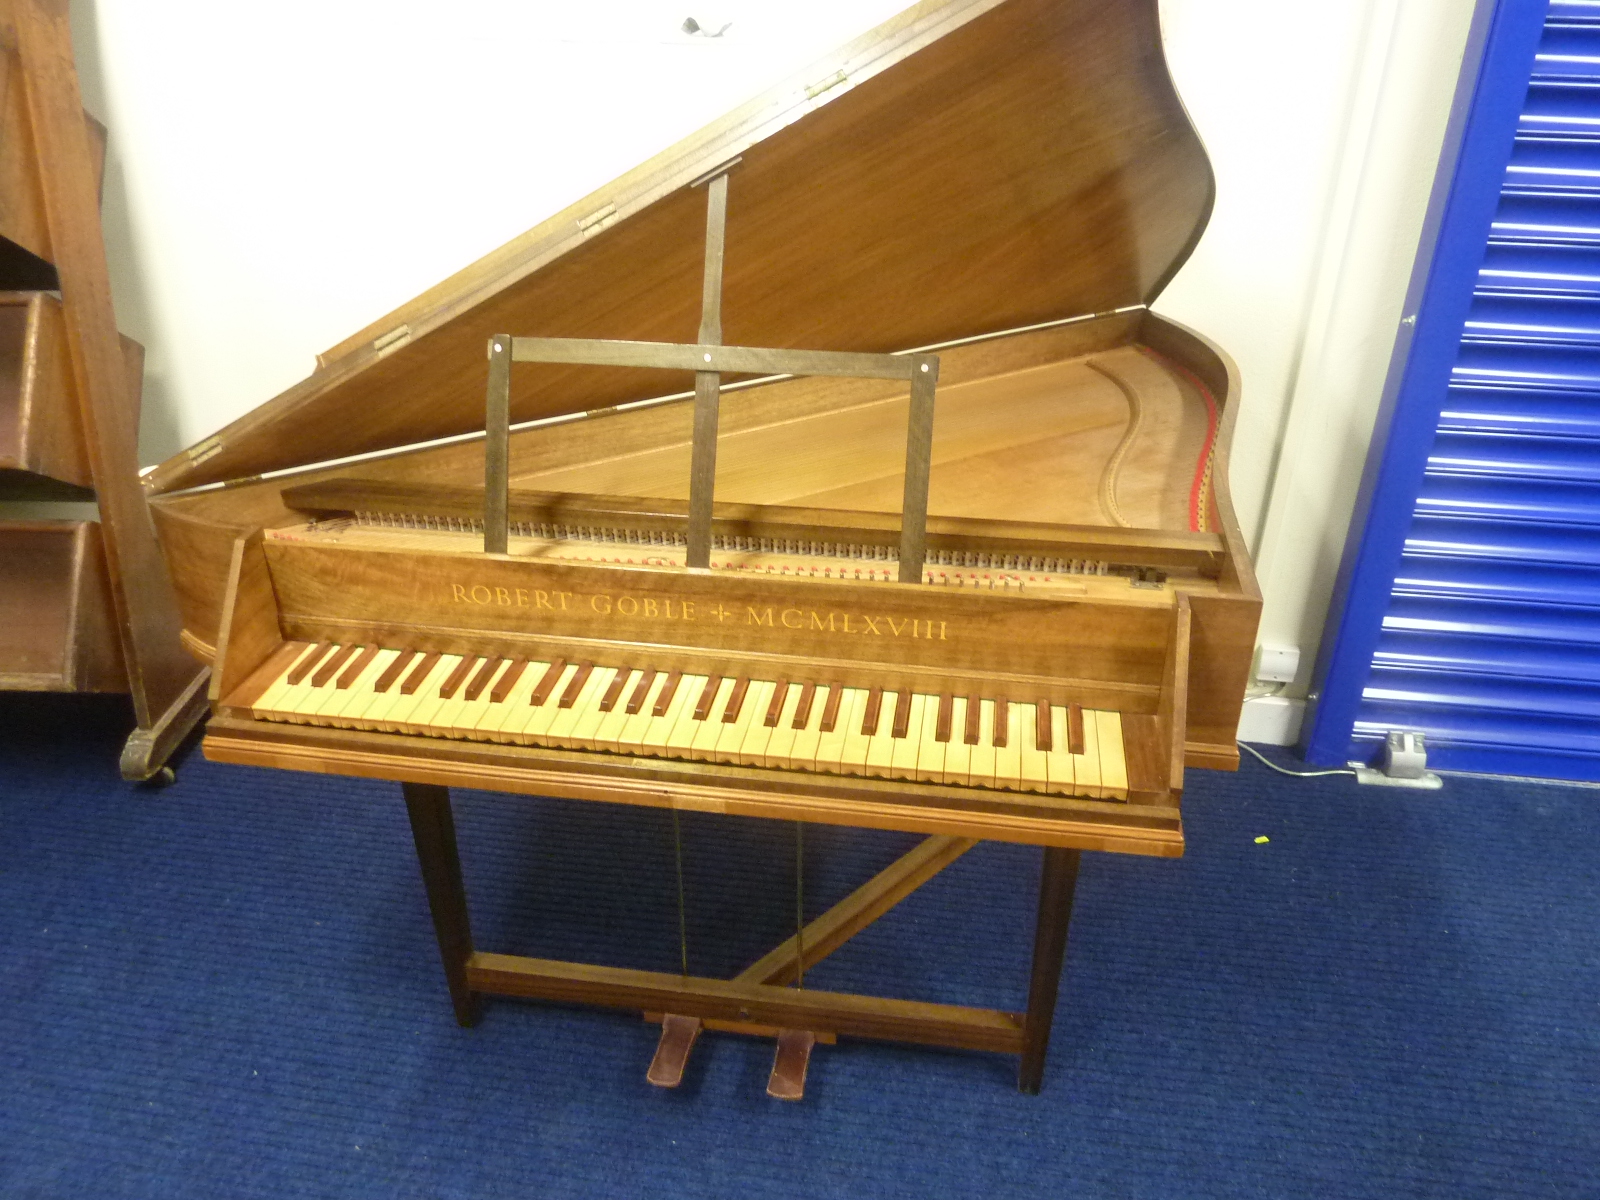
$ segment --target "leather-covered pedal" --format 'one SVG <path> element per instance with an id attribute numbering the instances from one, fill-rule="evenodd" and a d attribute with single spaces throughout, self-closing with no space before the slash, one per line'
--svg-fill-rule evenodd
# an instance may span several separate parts
<path id="1" fill-rule="evenodd" d="M 647 1082 L 659 1087 L 670 1088 L 679 1086 L 692 1048 L 702 1028 L 701 1019 L 675 1014 L 665 1014 L 662 1021 L 662 1031 L 655 1055 L 647 1073 Z"/>
<path id="2" fill-rule="evenodd" d="M 797 1101 L 803 1098 L 810 1054 L 816 1042 L 816 1036 L 811 1030 L 779 1030 L 774 1062 L 766 1093 L 776 1099 Z"/>

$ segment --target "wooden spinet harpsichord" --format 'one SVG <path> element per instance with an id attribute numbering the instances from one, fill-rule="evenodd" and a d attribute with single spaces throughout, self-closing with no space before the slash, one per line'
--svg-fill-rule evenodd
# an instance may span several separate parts
<path id="1" fill-rule="evenodd" d="M 147 481 L 194 652 L 214 665 L 208 756 L 225 760 L 404 782 L 457 1015 L 468 1022 L 482 992 L 620 1005 L 667 1015 L 653 1080 L 671 1083 L 703 1023 L 779 1033 L 775 1091 L 796 1095 L 812 1037 L 844 1033 L 1020 1052 L 1024 1087 L 1038 1088 L 1079 850 L 1179 855 L 1184 766 L 1230 767 L 1260 600 L 1228 501 L 1226 459 L 1238 391 L 1225 354 L 1147 308 L 1198 239 L 1211 203 L 1211 172 L 1162 67 L 1155 0 L 959 0 L 916 7 L 465 270 L 324 355 L 308 380 L 163 465 Z M 625 971 L 475 952 L 467 928 L 446 789 L 448 785 L 928 833 L 924 847 L 732 982 Z M 1046 847 L 1034 968 L 1025 1015 L 822 993 L 781 986 L 982 837 Z"/>

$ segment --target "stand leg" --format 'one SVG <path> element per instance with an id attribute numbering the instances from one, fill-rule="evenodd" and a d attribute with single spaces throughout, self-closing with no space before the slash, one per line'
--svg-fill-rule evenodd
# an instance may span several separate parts
<path id="1" fill-rule="evenodd" d="M 1068 929 L 1079 864 L 1079 851 L 1047 847 L 1044 852 L 1033 960 L 1019 1074 L 1019 1090 L 1036 1095 L 1041 1088 L 1044 1064 L 1067 943 Z"/>
<path id="2" fill-rule="evenodd" d="M 202 668 L 179 697 L 149 728 L 138 727 L 130 735 L 121 754 L 120 766 L 122 778 L 134 782 L 144 782 L 159 774 L 187 736 L 207 715 L 209 702 L 207 690 L 211 672 Z"/>
<path id="3" fill-rule="evenodd" d="M 466 967 L 473 950 L 467 908 L 448 789 L 437 785 L 402 783 L 402 787 L 450 994 L 458 1022 L 467 1027 L 477 1022 L 476 1000 L 467 983 Z"/>

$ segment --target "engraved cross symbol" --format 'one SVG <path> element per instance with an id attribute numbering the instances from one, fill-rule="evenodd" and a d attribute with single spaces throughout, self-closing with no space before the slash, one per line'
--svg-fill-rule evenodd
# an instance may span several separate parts
<path id="1" fill-rule="evenodd" d="M 736 615 L 731 611 L 725 608 L 721 603 L 716 603 L 710 610 L 711 615 L 716 617 L 720 622 L 724 622 Z"/>

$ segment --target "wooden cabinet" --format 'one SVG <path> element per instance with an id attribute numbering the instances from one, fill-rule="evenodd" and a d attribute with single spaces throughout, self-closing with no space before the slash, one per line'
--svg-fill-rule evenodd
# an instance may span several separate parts
<path id="1" fill-rule="evenodd" d="M 99 523 L 91 521 L 43 520 L 0 522 L 0 561 L 7 567 L 0 575 L 0 687 L 9 690 L 117 692 L 128 688 L 107 575 Z"/>
<path id="2" fill-rule="evenodd" d="M 124 777 L 144 780 L 157 772 L 204 711 L 206 670 L 183 651 L 174 597 L 138 477 L 137 442 L 143 351 L 117 333 L 98 215 L 106 133 L 81 107 L 64 5 L 35 0 L 0 0 L 0 499 L 95 501 L 99 520 L 64 514 L 60 519 L 0 519 L 0 689 L 61 691 L 126 691 L 131 695 L 137 725 L 121 757 Z"/>
<path id="3" fill-rule="evenodd" d="M 21 472 L 85 488 L 93 486 L 82 423 L 72 386 L 60 300 L 45 292 L 0 293 L 0 470 Z"/>

